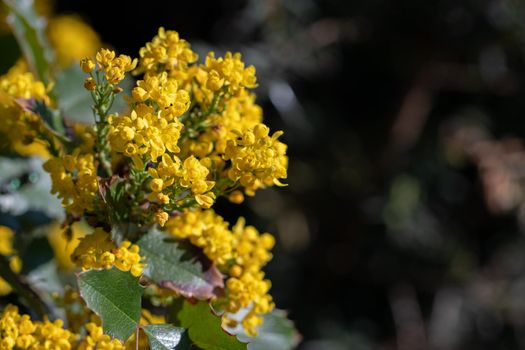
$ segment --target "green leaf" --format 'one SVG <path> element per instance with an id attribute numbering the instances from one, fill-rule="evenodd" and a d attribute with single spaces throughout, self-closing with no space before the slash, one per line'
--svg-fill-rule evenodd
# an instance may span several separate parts
<path id="1" fill-rule="evenodd" d="M 156 230 L 152 230 L 138 241 L 141 255 L 145 257 L 146 261 L 146 267 L 144 274 L 162 287 L 175 290 L 187 298 L 208 299 L 214 296 L 217 290 L 224 287 L 222 274 L 210 262 L 200 258 L 195 254 L 191 254 L 178 242 L 164 234 Z"/>
<path id="2" fill-rule="evenodd" d="M 186 300 L 178 316 L 181 326 L 188 329 L 189 338 L 199 347 L 205 350 L 247 350 L 247 344 L 239 341 L 235 336 L 228 333 L 221 327 L 221 318 L 217 316 L 206 302 L 201 301 L 193 305 Z"/>
<path id="3" fill-rule="evenodd" d="M 264 316 L 264 323 L 258 330 L 259 333 L 257 337 L 250 337 L 244 334 L 239 334 L 238 337 L 243 341 L 249 342 L 248 349 L 251 350 L 265 350 L 269 349 L 276 350 L 290 350 L 295 349 L 299 342 L 300 337 L 293 324 L 286 316 L 286 311 L 276 309 L 270 313 Z"/>
<path id="4" fill-rule="evenodd" d="M 35 157 L 14 159 L 5 157 L 0 157 L 0 211 L 14 215 L 21 215 L 31 210 L 45 213 L 49 217 L 60 219 L 64 219 L 64 211 L 60 201 L 56 196 L 50 193 L 51 181 L 49 174 L 42 169 L 42 159 Z"/>
<path id="5" fill-rule="evenodd" d="M 82 71 L 78 63 L 76 63 L 58 73 L 54 91 L 58 98 L 59 108 L 63 113 L 66 118 L 81 123 L 90 124 L 94 124 L 94 117 L 92 108 L 93 102 L 90 92 L 85 89 L 83 85 L 85 79 L 88 75 Z M 109 113 L 122 112 L 126 105 L 124 98 L 125 95 L 130 93 L 133 83 L 133 79 L 127 76 L 119 85 L 124 91 L 116 95 L 112 106 Z"/>
<path id="6" fill-rule="evenodd" d="M 33 7 L 33 0 L 3 0 L 9 10 L 9 14 L 7 20 L 29 65 L 29 67 L 38 79 L 47 84 L 49 81 L 49 65 L 53 58 L 53 54 L 45 34 L 45 23 L 44 19 L 38 16 Z"/>
<path id="7" fill-rule="evenodd" d="M 174 349 L 181 350 L 184 348 L 176 345 L 180 345 L 184 331 L 184 328 L 179 328 L 169 324 L 158 324 L 154 325 L 146 325 L 142 327 L 147 336 L 149 341 L 150 349 L 153 350 L 172 350 Z"/>
<path id="8" fill-rule="evenodd" d="M 141 306 L 141 297 L 144 289 L 138 284 L 138 278 L 133 277 L 129 272 L 121 271 L 114 267 L 112 269 L 106 270 L 92 270 L 79 274 L 78 279 L 78 283 L 81 295 L 89 308 L 99 315 L 102 320 L 103 329 L 106 334 L 124 341 L 135 331 L 140 320 Z"/>

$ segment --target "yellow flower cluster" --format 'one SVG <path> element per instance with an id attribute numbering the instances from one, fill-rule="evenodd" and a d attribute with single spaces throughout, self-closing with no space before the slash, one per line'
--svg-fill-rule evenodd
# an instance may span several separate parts
<path id="1" fill-rule="evenodd" d="M 225 308 L 227 312 L 233 314 L 238 312 L 242 308 L 249 308 L 248 312 L 241 321 L 244 328 L 248 334 L 253 336 L 257 334 L 257 329 L 263 322 L 263 318 L 261 315 L 271 312 L 275 307 L 272 297 L 268 293 L 271 286 L 271 281 L 264 279 L 265 275 L 261 269 L 271 260 L 272 256 L 270 251 L 275 244 L 275 240 L 271 234 L 267 233 L 260 234 L 254 226 L 245 226 L 245 220 L 241 217 L 233 227 L 232 231 L 234 238 L 234 264 L 230 267 L 229 272 L 231 276 L 226 283 L 227 289 L 227 297 L 228 301 Z M 225 322 L 230 324 L 238 321 L 233 318 L 225 317 Z"/>
<path id="2" fill-rule="evenodd" d="M 124 240 L 118 248 L 111 239 L 108 233 L 101 228 L 96 228 L 92 234 L 82 238 L 79 244 L 73 253 L 72 259 L 78 266 L 85 270 L 90 269 L 108 269 L 114 266 L 123 271 L 129 271 L 133 276 L 137 277 L 141 275 L 145 265 L 141 261 L 142 259 L 139 253 L 140 248 L 136 245 Z"/>
<path id="3" fill-rule="evenodd" d="M 116 56 L 114 51 L 107 49 L 100 49 L 95 56 L 97 62 L 99 66 L 105 73 L 105 77 L 109 84 L 115 85 L 124 79 L 126 73 L 131 71 L 137 67 L 137 59 L 132 60 L 130 56 L 124 55 Z M 85 59 L 82 69 L 87 73 L 84 67 L 91 66 L 94 70 L 94 65 L 90 59 Z"/>
<path id="4" fill-rule="evenodd" d="M 185 153 L 191 153 L 201 158 L 210 157 L 219 165 L 223 166 L 222 154 L 224 154 L 228 140 L 234 140 L 237 136 L 239 132 L 243 132 L 248 129 L 252 129 L 256 125 L 262 122 L 262 108 L 255 103 L 255 95 L 243 89 L 235 96 L 230 97 L 222 110 L 217 113 L 212 113 L 207 120 L 211 127 L 205 130 L 198 138 L 189 140 L 185 145 L 186 146 Z"/>
<path id="5" fill-rule="evenodd" d="M 92 350 L 96 349 L 105 350 L 122 350 L 126 349 L 123 343 L 117 339 L 111 339 L 110 336 L 103 333 L 103 328 L 96 323 L 90 322 L 85 326 L 87 333 L 84 339 L 83 338 L 78 347 L 78 350 Z"/>
<path id="6" fill-rule="evenodd" d="M 234 237 L 228 227 L 228 222 L 218 215 L 212 210 L 207 210 L 203 211 L 188 211 L 183 214 L 170 219 L 167 224 L 167 231 L 174 236 L 184 239 L 189 239 L 192 244 L 202 248 L 206 256 L 219 265 L 224 265 L 233 258 L 232 251 L 233 241 Z"/>
<path id="7" fill-rule="evenodd" d="M 188 64 L 195 62 L 198 58 L 197 54 L 192 51 L 188 42 L 184 39 L 180 39 L 179 34 L 175 31 L 166 30 L 161 27 L 158 31 L 158 35 L 155 36 L 152 41 L 147 43 L 139 52 L 141 59 L 140 58 L 139 72 L 156 73 L 166 71 L 173 75 L 177 75 L 183 72 L 188 68 Z"/>
<path id="8" fill-rule="evenodd" d="M 110 126 L 108 138 L 114 151 L 124 154 L 129 157 L 135 157 L 136 161 L 146 155 L 154 162 L 166 152 L 176 153 L 180 151 L 178 144 L 181 130 L 183 125 L 177 118 L 188 109 L 190 101 L 189 94 L 184 90 L 179 90 L 176 82 L 168 78 L 166 72 L 157 76 L 146 75 L 144 80 L 138 81 L 137 86 L 132 90 L 133 99 L 136 105 L 129 115 L 111 115 L 108 119 Z"/>
<path id="9" fill-rule="evenodd" d="M 40 81 L 36 80 L 32 73 L 28 71 L 26 63 L 20 59 L 6 74 L 0 77 L 0 115 L 2 115 L 2 123 L 0 123 L 0 133 L 3 136 L 0 142 L 1 146 L 8 146 L 23 154 L 37 154 L 46 156 L 47 152 L 42 142 L 36 139 L 39 134 L 42 130 L 42 124 L 40 118 L 36 115 L 30 112 L 24 111 L 18 104 L 15 99 L 29 99 L 33 98 L 42 102 L 49 103 L 49 101 L 44 84 Z"/>
<path id="10" fill-rule="evenodd" d="M 0 226 L 0 255 L 4 256 L 9 257 L 9 261 L 11 270 L 15 272 L 20 272 L 22 265 L 21 259 L 17 256 L 15 254 L 13 247 L 14 232 L 9 228 L 5 226 Z M 9 294 L 11 292 L 11 288 L 9 284 L 4 280 L 0 277 L 0 296 Z"/>
<path id="11" fill-rule="evenodd" d="M 153 178 L 150 184 L 153 196 L 161 204 L 166 204 L 170 202 L 169 196 L 162 191 L 169 192 L 171 186 L 177 181 L 177 185 L 191 190 L 197 203 L 204 208 L 209 208 L 214 203 L 215 195 L 210 191 L 213 187 L 215 182 L 206 180 L 209 170 L 194 157 L 190 156 L 181 164 L 180 160 L 175 155 L 173 158 L 166 154 L 164 154 L 156 168 L 149 168 L 148 172 Z M 160 223 L 162 227 L 165 224 Z"/>
<path id="12" fill-rule="evenodd" d="M 50 174 L 52 181 L 52 186 L 51 193 L 56 194 L 62 200 L 62 204 L 70 214 L 81 215 L 85 212 L 89 212 L 93 210 L 93 204 L 98 191 L 98 183 L 96 170 L 94 160 L 94 155 L 90 153 L 82 154 L 80 149 L 76 149 L 72 154 L 61 157 L 52 157 L 44 163 L 43 168 Z"/>
<path id="13" fill-rule="evenodd" d="M 242 89 L 245 88 L 253 88 L 257 87 L 255 72 L 256 73 L 255 67 L 251 65 L 247 67 L 241 59 L 241 54 L 228 52 L 222 57 L 216 58 L 213 52 L 211 52 L 207 55 L 203 69 L 207 72 L 206 88 L 212 91 L 218 91 L 224 87 L 230 95 L 234 95 Z"/>
<path id="14" fill-rule="evenodd" d="M 63 328 L 63 320 L 56 320 L 52 322 L 46 319 L 43 321 L 37 321 L 33 322 L 28 315 L 20 315 L 16 306 L 8 305 L 0 315 L 0 349 L 4 350 L 19 349 L 26 349 L 67 350 L 71 349 L 75 343 L 77 335 Z"/>
<path id="15" fill-rule="evenodd" d="M 231 167 L 228 171 L 228 177 L 233 181 L 239 181 L 242 186 L 244 186 L 246 194 L 253 195 L 258 188 L 265 186 L 277 185 L 282 186 L 280 179 L 287 177 L 287 171 L 288 159 L 286 155 L 287 146 L 283 143 L 278 141 L 278 137 L 282 135 L 281 131 L 276 132 L 271 136 L 269 136 L 269 128 L 263 124 L 258 124 L 252 129 L 246 130 L 234 140 L 228 140 L 223 159 L 231 161 Z"/>
<path id="16" fill-rule="evenodd" d="M 101 45 L 100 39 L 97 33 L 88 25 L 77 16 L 66 15 L 62 15 L 51 18 L 47 26 L 46 30 L 50 43 L 53 47 L 56 55 L 58 64 L 62 67 L 67 67 L 81 58 L 94 55 Z"/>
<path id="17" fill-rule="evenodd" d="M 227 291 L 224 309 L 229 315 L 223 317 L 226 323 L 232 325 L 240 321 L 248 334 L 255 335 L 257 327 L 261 325 L 263 321 L 262 315 L 272 311 L 274 307 L 271 295 L 268 293 L 271 286 L 270 281 L 264 279 L 265 275 L 262 269 L 272 257 L 270 251 L 275 243 L 273 236 L 268 233 L 261 234 L 252 226 L 245 226 L 245 218 L 240 218 L 230 231 L 226 222 L 212 210 L 203 211 L 186 211 L 181 215 L 170 219 L 167 225 L 167 231 L 174 236 L 185 239 L 189 239 L 192 244 L 202 248 L 207 257 L 216 263 L 219 268 L 228 272 L 230 276 L 226 283 Z M 248 309 L 247 314 L 240 320 L 236 320 L 233 315 L 242 309 Z"/>

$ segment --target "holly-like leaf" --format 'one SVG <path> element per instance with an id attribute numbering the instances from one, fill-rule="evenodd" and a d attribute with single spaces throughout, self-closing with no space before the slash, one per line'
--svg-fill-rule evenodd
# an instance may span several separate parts
<path id="1" fill-rule="evenodd" d="M 216 290 L 224 287 L 223 277 L 214 265 L 201 259 L 190 253 L 177 241 L 160 232 L 153 230 L 143 237 L 138 243 L 141 255 L 145 257 L 146 261 L 146 267 L 144 274 L 160 286 L 174 290 L 188 298 L 209 299 L 216 294 Z"/>
<path id="2" fill-rule="evenodd" d="M 176 327 L 170 324 L 143 325 L 143 329 L 148 338 L 149 344 L 151 350 L 181 350 L 185 349 L 181 343 L 182 337 L 185 330 L 182 328 Z"/>
<path id="3" fill-rule="evenodd" d="M 99 315 L 102 320 L 103 329 L 106 334 L 124 341 L 135 331 L 140 319 L 141 309 L 141 297 L 144 289 L 138 284 L 138 278 L 133 277 L 129 272 L 121 271 L 114 267 L 112 269 L 104 270 L 92 270 L 79 274 L 78 279 L 78 283 L 81 295 L 89 308 Z"/>
<path id="4" fill-rule="evenodd" d="M 258 330 L 258 336 L 254 337 L 250 337 L 244 334 L 239 334 L 238 338 L 249 343 L 248 348 L 250 350 L 265 350 L 269 349 L 276 350 L 290 350 L 295 349 L 299 342 L 300 337 L 293 324 L 286 316 L 286 311 L 276 309 L 270 313 L 264 316 L 264 323 Z M 237 334 L 239 330 L 232 332 Z"/>
<path id="5" fill-rule="evenodd" d="M 15 36 L 27 62 L 31 70 L 37 78 L 47 84 L 49 80 L 49 64 L 52 60 L 53 54 L 45 35 L 45 23 L 44 19 L 38 16 L 34 9 L 33 0 L 3 0 L 8 9 L 9 13 L 7 20 L 12 29 Z"/>
<path id="6" fill-rule="evenodd" d="M 191 341 L 204 350 L 246 350 L 248 345 L 238 340 L 237 337 L 226 332 L 221 325 L 221 318 L 217 316 L 207 303 L 203 301 L 193 304 L 185 301 L 181 310 L 178 315 L 178 318 L 182 327 L 188 329 L 188 334 Z"/>

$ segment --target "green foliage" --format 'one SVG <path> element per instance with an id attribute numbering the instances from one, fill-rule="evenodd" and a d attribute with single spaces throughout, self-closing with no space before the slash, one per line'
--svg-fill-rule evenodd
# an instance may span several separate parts
<path id="1" fill-rule="evenodd" d="M 264 322 L 259 331 L 259 335 L 255 337 L 250 337 L 239 333 L 238 338 L 243 341 L 249 342 L 248 350 L 265 350 L 269 349 L 276 350 L 293 350 L 298 344 L 300 337 L 294 327 L 293 322 L 288 319 L 285 311 L 277 309 L 264 316 Z"/>
<path id="2" fill-rule="evenodd" d="M 171 350 L 175 349 L 178 350 L 189 349 L 182 344 L 181 345 L 182 336 L 184 332 L 184 328 L 179 328 L 169 324 L 163 324 L 159 325 L 146 325 L 142 327 L 147 336 L 151 350 Z"/>
<path id="3" fill-rule="evenodd" d="M 227 333 L 221 326 L 221 318 L 217 316 L 207 303 L 202 301 L 194 304 L 185 301 L 178 316 L 181 326 L 188 329 L 188 334 L 191 341 L 204 350 L 247 350 L 247 344 L 242 342 L 235 336 Z"/>
<path id="4" fill-rule="evenodd" d="M 215 266 L 208 263 L 207 267 L 193 254 L 189 254 L 187 250 L 177 241 L 158 231 L 152 230 L 149 234 L 145 235 L 138 243 L 141 254 L 146 258 L 146 264 L 145 275 L 161 286 L 175 290 L 185 296 L 201 299 L 208 299 L 214 296 L 215 288 L 223 288 L 223 281 L 222 276 Z"/>
<path id="5" fill-rule="evenodd" d="M 45 83 L 49 83 L 49 68 L 53 55 L 45 34 L 45 21 L 37 15 L 34 9 L 32 0 L 21 1 L 19 0 L 3 0 L 9 11 L 8 22 L 11 27 L 25 58 L 27 61 L 31 70 L 37 77 Z"/>
<path id="6" fill-rule="evenodd" d="M 87 304 L 89 308 L 99 315 L 102 320 L 103 329 L 106 334 L 124 341 L 135 331 L 140 320 L 141 306 L 141 297 L 144 289 L 138 284 L 138 278 L 133 277 L 130 273 L 121 271 L 116 268 L 107 270 L 92 270 L 82 273 L 78 277 L 78 282 L 81 295 Z"/>
<path id="7" fill-rule="evenodd" d="M 9 213 L 13 215 L 21 215 L 29 211 L 40 211 L 52 218 L 62 219 L 64 216 L 63 210 L 57 197 L 49 192 L 51 181 L 48 174 L 42 168 L 42 160 L 38 158 L 16 158 L 0 157 L 0 210 L 5 213 Z"/>

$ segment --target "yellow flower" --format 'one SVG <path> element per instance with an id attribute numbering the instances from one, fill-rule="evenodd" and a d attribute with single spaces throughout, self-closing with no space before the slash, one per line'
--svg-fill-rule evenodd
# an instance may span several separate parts
<path id="1" fill-rule="evenodd" d="M 169 218 L 169 214 L 163 211 L 158 211 L 155 215 L 155 217 L 158 224 L 159 222 L 159 224 L 162 228 L 168 220 Z"/>
<path id="2" fill-rule="evenodd" d="M 90 73 L 94 70 L 95 66 L 95 63 L 89 58 L 83 58 L 80 62 L 80 66 L 84 73 Z"/>
<path id="3" fill-rule="evenodd" d="M 84 84 L 84 88 L 90 91 L 92 91 L 96 89 L 96 83 L 93 77 L 87 77 L 85 80 Z"/>

